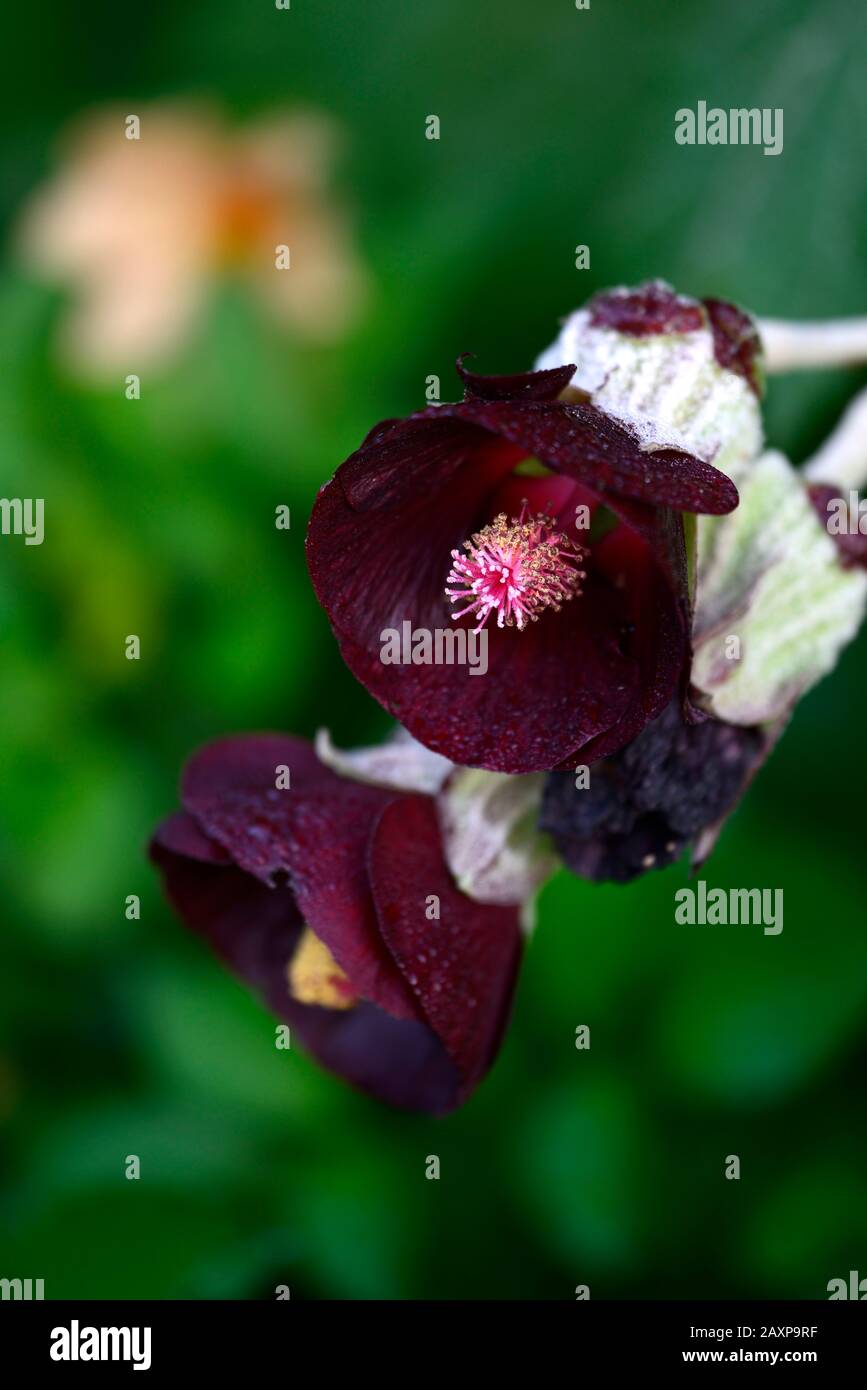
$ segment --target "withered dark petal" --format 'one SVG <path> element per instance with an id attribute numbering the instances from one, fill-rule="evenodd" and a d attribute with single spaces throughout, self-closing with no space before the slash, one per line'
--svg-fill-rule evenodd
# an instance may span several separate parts
<path id="1" fill-rule="evenodd" d="M 765 387 L 761 365 L 762 346 L 756 323 L 747 313 L 731 303 L 716 299 L 706 299 L 702 302 L 707 311 L 713 336 L 715 358 L 720 366 L 743 377 L 757 397 L 761 399 Z"/>
<path id="2" fill-rule="evenodd" d="M 554 368 L 507 375 L 484 375 L 473 372 L 464 366 L 464 361 L 473 354 L 464 353 L 457 359 L 456 369 L 465 389 L 465 399 L 500 400 L 524 400 L 547 401 L 553 400 L 568 386 L 576 368 L 575 364 L 567 364 Z"/>
<path id="3" fill-rule="evenodd" d="M 828 531 L 836 545 L 840 562 L 844 568 L 867 568 L 867 535 L 858 530 L 844 532 Z M 829 505 L 842 497 L 843 489 L 824 484 L 813 484 L 808 487 L 808 494 L 813 507 L 823 524 L 827 529 L 829 518 Z"/>
<path id="4" fill-rule="evenodd" d="M 551 834 L 567 866 L 577 875 L 595 881 L 628 882 L 650 869 L 662 868 L 677 860 L 687 846 L 715 827 L 736 804 L 768 750 L 768 739 L 760 729 L 740 728 L 710 718 L 697 723 L 685 723 L 679 701 L 675 701 L 619 753 L 591 765 L 588 787 L 578 788 L 574 774 L 553 772 L 546 781 L 539 827 Z"/>
<path id="5" fill-rule="evenodd" d="M 662 281 L 650 281 L 632 290 L 623 291 L 613 290 L 600 292 L 589 301 L 590 320 L 593 325 L 607 327 L 630 336 L 648 336 L 666 333 L 684 333 L 698 330 L 704 326 L 704 317 L 700 306 L 696 301 L 680 295 Z"/>

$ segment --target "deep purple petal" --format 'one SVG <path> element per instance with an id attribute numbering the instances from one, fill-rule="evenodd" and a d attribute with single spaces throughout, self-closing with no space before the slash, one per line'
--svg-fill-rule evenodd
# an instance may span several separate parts
<path id="1" fill-rule="evenodd" d="M 287 876 L 302 918 L 328 948 L 359 993 L 398 1018 L 418 1018 L 416 1003 L 379 934 L 368 885 L 365 856 L 372 823 L 394 793 L 341 778 L 320 763 L 305 741 L 280 735 L 262 734 L 223 739 L 205 746 L 188 761 L 182 780 L 182 802 L 206 836 L 225 848 L 234 863 L 270 888 Z M 290 767 L 291 788 L 278 790 L 275 786 L 276 768 L 281 765 Z"/>
<path id="2" fill-rule="evenodd" d="M 334 1010 L 298 1003 L 288 992 L 287 969 L 303 926 L 292 892 L 286 884 L 273 888 L 235 867 L 202 862 L 173 852 L 162 843 L 162 827 L 152 846 L 152 859 L 162 869 L 167 896 L 187 926 L 204 937 L 229 968 L 256 991 L 276 1017 L 290 1026 L 293 1039 L 299 1039 L 318 1061 L 353 1085 L 387 1103 L 409 1109 L 441 1114 L 458 1103 L 462 1080 L 438 1038 L 425 1023 L 394 1018 L 376 1006 L 363 1000 L 349 1010 Z"/>
<path id="3" fill-rule="evenodd" d="M 629 336 L 649 336 L 666 333 L 683 333 L 700 330 L 705 322 L 701 307 L 695 300 L 679 295 L 663 281 L 651 281 L 632 289 L 609 290 L 598 293 L 588 303 L 591 325 L 607 327 Z"/>
<path id="4" fill-rule="evenodd" d="M 213 864 L 232 864 L 232 859 L 228 852 L 220 845 L 206 836 L 193 817 L 183 811 L 178 811 L 166 818 L 158 827 L 153 836 L 154 843 L 176 855 Z"/>
<path id="5" fill-rule="evenodd" d="M 339 476 L 318 494 L 307 537 L 307 559 L 314 588 L 334 627 L 378 654 L 381 632 L 411 617 L 416 625 L 436 629 L 450 624 L 445 588 L 452 549 L 459 547 L 471 532 L 486 521 L 485 502 L 496 482 L 511 470 L 520 454 L 480 431 L 471 431 L 479 446 L 472 468 L 459 466 L 466 459 L 447 454 L 452 473 L 447 476 L 448 486 L 437 485 L 429 474 L 442 478 L 443 457 L 424 454 L 418 460 L 412 449 L 398 458 L 395 472 L 377 472 L 365 476 L 379 478 L 383 489 L 377 501 L 359 512 L 354 470 Z M 443 420 L 451 429 L 460 422 Z"/>
<path id="6" fill-rule="evenodd" d="M 296 1029 L 305 1046 L 322 1064 L 343 1077 L 351 1084 L 394 1106 L 434 1114 L 445 1114 L 461 1103 L 465 1093 L 459 1073 L 436 1034 L 427 1025 L 411 1020 L 397 1019 L 370 1003 L 362 1001 L 351 1010 L 338 1011 L 294 1004 Z"/>
<path id="7" fill-rule="evenodd" d="M 691 609 L 685 541 L 681 516 L 665 508 L 655 509 L 619 499 L 613 505 L 624 524 L 605 537 L 595 550 L 595 563 L 620 588 L 629 635 L 628 648 L 638 674 L 632 684 L 628 707 L 609 723 L 609 728 L 578 750 L 582 765 L 617 752 L 665 709 L 679 688 L 684 697 L 688 681 Z"/>
<path id="8" fill-rule="evenodd" d="M 716 299 L 705 299 L 703 303 L 707 311 L 713 336 L 715 359 L 720 366 L 743 377 L 760 400 L 763 394 L 763 377 L 761 365 L 762 346 L 756 323 L 747 313 L 728 302 Z"/>
<path id="9" fill-rule="evenodd" d="M 554 368 L 509 375 L 484 375 L 475 373 L 464 367 L 463 363 L 470 354 L 464 354 L 456 361 L 456 369 L 465 387 L 465 399 L 496 400 L 521 400 L 548 401 L 553 400 L 568 386 L 576 369 L 575 364 L 567 364 Z"/>
<path id="10" fill-rule="evenodd" d="M 349 505 L 357 512 L 394 510 L 415 504 L 423 497 L 429 505 L 459 486 L 461 495 L 482 495 L 522 459 L 525 452 L 491 436 L 490 432 L 452 415 L 453 406 L 432 407 L 368 438 L 339 468 L 333 484 L 340 486 Z"/>
<path id="11" fill-rule="evenodd" d="M 449 414 L 482 427 L 521 448 L 529 456 L 603 494 L 624 497 L 694 513 L 718 515 L 732 511 L 738 504 L 737 488 L 725 474 L 688 453 L 668 447 L 649 452 L 629 430 L 589 402 L 557 402 L 468 401 L 439 407 L 440 415 Z"/>
<path id="12" fill-rule="evenodd" d="M 829 532 L 836 546 L 839 560 L 844 568 L 867 568 L 867 536 L 858 529 L 845 532 Z M 840 500 L 841 494 L 840 489 L 830 485 L 813 484 L 808 487 L 808 495 L 815 511 L 827 530 L 829 520 L 829 503 Z"/>
<path id="13" fill-rule="evenodd" d="M 505 1022 L 521 950 L 517 907 L 494 907 L 473 902 L 455 887 L 445 862 L 435 802 L 426 796 L 406 796 L 352 782 L 326 769 L 302 740 L 267 734 L 220 740 L 197 752 L 186 767 L 181 787 L 186 810 L 169 818 L 156 832 L 150 854 L 163 872 L 168 897 L 189 927 L 206 937 L 223 960 L 259 993 L 278 1017 L 289 1023 L 319 1060 L 354 1084 L 393 1104 L 440 1113 L 460 1103 L 492 1062 Z M 290 994 L 287 970 L 306 923 L 326 944 L 362 999 L 347 1011 L 298 1003 Z M 276 767 L 290 767 L 291 788 L 279 791 L 274 784 Z M 441 901 L 439 921 L 431 921 L 424 912 L 431 893 Z"/>
<path id="14" fill-rule="evenodd" d="M 232 864 L 208 862 L 190 858 L 167 847 L 161 826 L 152 840 L 150 858 L 162 871 L 166 896 L 187 927 L 206 938 L 225 964 L 263 996 L 277 1015 L 285 1018 L 291 999 L 286 971 L 304 925 L 291 889 L 284 883 L 272 888 Z"/>
<path id="15" fill-rule="evenodd" d="M 517 907 L 494 906 L 473 901 L 456 888 L 443 857 L 436 808 L 428 798 L 406 797 L 393 801 L 381 814 L 369 850 L 370 880 L 382 933 L 411 984 L 425 1016 L 461 1074 L 464 1094 L 484 1076 L 495 1055 L 508 1017 L 522 946 Z M 438 900 L 439 919 L 427 915 L 433 896 Z"/>

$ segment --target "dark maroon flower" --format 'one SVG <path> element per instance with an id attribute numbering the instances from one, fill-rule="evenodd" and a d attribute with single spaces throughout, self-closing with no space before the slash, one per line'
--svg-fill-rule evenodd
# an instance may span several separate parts
<path id="1" fill-rule="evenodd" d="M 692 455 L 671 447 L 650 450 L 635 434 L 568 387 L 572 365 L 509 377 L 481 377 L 458 364 L 465 399 L 378 425 L 319 494 L 307 539 L 311 576 L 349 667 L 375 697 L 422 743 L 460 764 L 516 773 L 567 767 L 612 753 L 629 741 L 668 704 L 688 668 L 690 612 L 682 512 L 722 514 L 737 506 L 737 491 L 727 477 Z M 475 680 L 465 665 L 383 663 L 383 634 L 404 626 L 413 632 L 456 627 L 488 634 L 488 673 Z M 528 458 L 545 466 L 527 471 Z"/>
<path id="2" fill-rule="evenodd" d="M 674 702 L 627 747 L 589 769 L 589 785 L 578 787 L 572 774 L 554 772 L 547 777 L 540 817 L 540 829 L 550 834 L 566 865 L 577 875 L 595 881 L 627 882 L 649 870 L 666 867 L 677 860 L 689 844 L 693 847 L 695 863 L 701 863 L 710 852 L 725 818 L 732 811 L 774 744 L 775 733 L 766 729 L 739 727 L 711 718 L 690 722 L 684 718 L 679 702 Z"/>
<path id="3" fill-rule="evenodd" d="M 441 1114 L 463 1102 L 491 1065 L 505 1027 L 521 951 L 518 907 L 477 903 L 456 888 L 444 857 L 434 798 L 357 782 L 329 770 L 304 741 L 275 733 L 217 740 L 194 755 L 184 769 L 181 786 L 182 809 L 157 829 L 149 852 L 162 874 L 167 895 L 187 926 L 206 938 L 225 963 L 252 987 L 322 1063 L 357 1086 L 394 1105 Z M 277 789 L 277 769 L 288 766 L 291 788 Z"/>

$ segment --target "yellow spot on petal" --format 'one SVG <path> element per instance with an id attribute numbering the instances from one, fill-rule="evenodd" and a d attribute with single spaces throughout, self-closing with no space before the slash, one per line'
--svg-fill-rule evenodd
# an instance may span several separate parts
<path id="1" fill-rule="evenodd" d="M 287 967 L 287 977 L 291 996 L 300 1002 L 336 1009 L 349 1009 L 356 1003 L 357 997 L 346 974 L 337 963 L 326 946 L 309 928 L 305 927 L 297 948 Z"/>

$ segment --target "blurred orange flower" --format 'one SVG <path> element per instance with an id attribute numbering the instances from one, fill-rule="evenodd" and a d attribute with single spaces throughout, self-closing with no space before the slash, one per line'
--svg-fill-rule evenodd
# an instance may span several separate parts
<path id="1" fill-rule="evenodd" d="M 329 118 L 313 112 L 281 115 L 232 130 L 210 106 L 165 104 L 142 109 L 138 139 L 129 136 L 136 128 L 125 112 L 103 110 L 84 117 L 70 134 L 62 166 L 55 176 L 33 195 L 22 216 L 18 239 L 24 259 L 37 273 L 72 286 L 75 300 L 61 326 L 62 351 L 81 369 L 97 373 L 158 363 L 178 349 L 191 329 L 214 278 L 229 271 L 244 276 L 276 317 L 307 338 L 324 341 L 341 335 L 354 321 L 366 295 L 367 277 L 353 244 L 345 213 L 327 189 L 339 134 Z"/>

